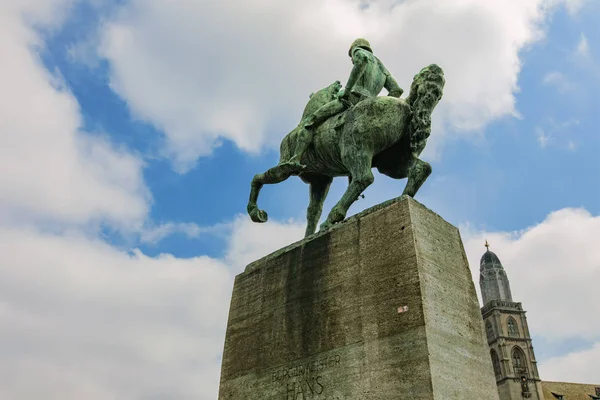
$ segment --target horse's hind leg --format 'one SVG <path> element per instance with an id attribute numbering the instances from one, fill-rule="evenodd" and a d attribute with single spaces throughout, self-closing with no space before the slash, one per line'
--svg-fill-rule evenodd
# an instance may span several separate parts
<path id="1" fill-rule="evenodd" d="M 258 208 L 257 201 L 260 191 L 264 184 L 273 184 L 282 182 L 291 176 L 294 172 L 288 167 L 279 165 L 270 169 L 263 173 L 255 175 L 251 183 L 251 191 L 247 207 L 247 211 L 251 218 L 255 222 L 263 223 L 268 220 L 268 216 L 266 212 Z"/>
<path id="2" fill-rule="evenodd" d="M 415 157 L 408 171 L 408 180 L 405 188 L 402 195 L 407 195 L 411 197 L 414 197 L 419 189 L 429 176 L 433 172 L 430 164 Z"/>
<path id="3" fill-rule="evenodd" d="M 307 210 L 307 225 L 305 233 L 305 238 L 315 232 L 317 225 L 322 213 L 323 205 L 333 179 L 329 177 L 321 175 L 317 175 L 306 180 L 310 183 L 310 201 Z"/>
<path id="4" fill-rule="evenodd" d="M 372 154 L 365 153 L 363 154 L 355 155 L 346 164 L 350 166 L 350 173 L 351 177 L 349 185 L 346 191 L 340 200 L 333 208 L 330 212 L 326 221 L 322 224 L 322 228 L 326 228 L 333 224 L 343 221 L 346 216 L 348 210 L 366 188 L 373 183 L 374 177 L 371 170 L 372 160 Z"/>

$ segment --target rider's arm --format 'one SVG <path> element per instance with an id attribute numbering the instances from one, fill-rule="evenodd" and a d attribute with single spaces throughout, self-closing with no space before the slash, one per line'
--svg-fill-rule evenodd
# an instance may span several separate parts
<path id="1" fill-rule="evenodd" d="M 350 76 L 345 87 L 345 91 L 346 95 L 349 94 L 355 84 L 358 80 L 363 74 L 368 63 L 368 56 L 367 51 L 360 48 L 356 48 L 352 54 L 352 60 L 354 65 L 351 72 Z"/>
<path id="2" fill-rule="evenodd" d="M 387 70 L 384 66 L 384 72 L 386 76 L 386 81 L 384 85 L 384 88 L 389 91 L 389 96 L 399 98 L 403 93 L 403 89 L 401 88 L 400 87 L 396 81 Z"/>

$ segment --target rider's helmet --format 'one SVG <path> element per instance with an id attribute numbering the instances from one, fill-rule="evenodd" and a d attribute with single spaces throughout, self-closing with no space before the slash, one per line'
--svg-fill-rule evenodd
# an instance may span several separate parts
<path id="1" fill-rule="evenodd" d="M 370 44 L 366 39 L 362 38 L 359 38 L 355 40 L 354 41 L 351 45 L 348 53 L 351 58 L 352 56 L 352 51 L 355 47 L 359 47 L 364 49 L 367 50 L 372 53 L 371 45 Z"/>

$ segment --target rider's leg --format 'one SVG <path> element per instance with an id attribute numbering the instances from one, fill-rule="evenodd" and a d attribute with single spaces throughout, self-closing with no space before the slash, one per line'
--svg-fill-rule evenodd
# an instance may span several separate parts
<path id="1" fill-rule="evenodd" d="M 300 168 L 306 167 L 300 163 L 301 158 L 308 147 L 312 142 L 314 132 L 312 128 L 308 128 L 302 125 L 298 128 L 300 129 L 297 135 L 297 139 L 295 151 L 293 156 L 285 164 L 290 164 Z"/>
<path id="2" fill-rule="evenodd" d="M 329 118 L 345 110 L 346 106 L 343 102 L 338 99 L 335 99 L 325 104 L 315 111 L 308 119 L 308 121 L 303 125 L 307 127 L 313 126 L 317 126 Z"/>
<path id="3" fill-rule="evenodd" d="M 295 151 L 293 156 L 284 164 L 291 164 L 301 168 L 305 167 L 300 162 L 305 151 L 312 142 L 315 130 L 317 126 L 329 118 L 345 110 L 347 106 L 339 100 L 337 99 L 325 104 L 318 109 L 304 121 L 299 128 L 298 137 Z"/>

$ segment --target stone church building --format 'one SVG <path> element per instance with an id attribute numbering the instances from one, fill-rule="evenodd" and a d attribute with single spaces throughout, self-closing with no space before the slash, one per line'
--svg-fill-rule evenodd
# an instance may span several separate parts
<path id="1" fill-rule="evenodd" d="M 515 400 L 519 399 L 544 400 L 581 400 L 600 399 L 600 385 L 542 381 L 539 375 L 534 350 L 525 312 L 520 302 L 514 302 L 508 278 L 504 269 L 497 255 L 489 250 L 489 246 L 486 241 L 487 251 L 482 255 L 480 263 L 480 285 L 483 302 L 483 306 L 481 310 L 490 351 L 490 355 L 497 383 L 500 400 Z"/>

